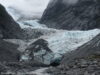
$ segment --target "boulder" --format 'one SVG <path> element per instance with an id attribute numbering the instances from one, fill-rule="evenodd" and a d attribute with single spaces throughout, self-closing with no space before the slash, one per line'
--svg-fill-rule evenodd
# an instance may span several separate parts
<path id="1" fill-rule="evenodd" d="M 49 65 L 53 59 L 54 55 L 53 53 L 48 46 L 48 42 L 46 40 L 42 39 L 39 39 L 37 40 L 28 46 L 25 51 L 23 55 L 22 56 L 21 62 L 23 60 L 30 61 L 28 60 L 32 61 L 30 60 L 34 61 L 32 60 L 37 61 L 38 61 L 43 63 Z"/>

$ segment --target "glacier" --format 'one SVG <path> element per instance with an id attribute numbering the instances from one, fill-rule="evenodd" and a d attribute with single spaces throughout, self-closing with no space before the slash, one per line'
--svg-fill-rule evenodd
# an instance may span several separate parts
<path id="1" fill-rule="evenodd" d="M 38 23 L 38 20 L 31 20 L 27 21 L 21 22 L 23 23 L 19 25 L 23 28 L 25 27 L 26 28 L 30 28 L 39 30 L 42 29 L 41 32 L 44 33 L 48 31 L 51 32 L 53 31 L 55 33 L 51 33 L 48 35 L 44 35 L 39 38 L 41 38 L 47 40 L 49 42 L 49 46 L 54 53 L 65 53 L 67 51 L 73 50 L 79 46 L 80 46 L 85 43 L 89 41 L 94 38 L 94 37 L 100 33 L 100 29 L 86 30 L 88 31 L 73 30 L 70 31 L 66 30 L 60 30 L 51 28 L 47 28 L 45 25 Z M 46 31 L 42 32 L 44 28 L 44 30 Z M 25 25 L 26 22 L 27 25 Z"/>
<path id="2" fill-rule="evenodd" d="M 100 33 L 100 30 L 98 29 L 93 29 L 95 30 L 83 31 L 71 31 L 63 30 L 59 30 L 55 33 L 50 35 L 51 36 L 43 36 L 40 38 L 46 39 L 49 43 L 49 48 L 54 52 L 55 58 L 60 57 L 64 54 L 64 53 L 69 52 L 73 50 L 74 50 L 80 46 L 84 44 L 92 39 L 94 38 L 92 37 L 94 37 Z"/>
<path id="3" fill-rule="evenodd" d="M 17 22 L 19 23 L 21 28 L 34 28 L 32 29 L 37 28 L 41 28 L 42 29 L 47 28 L 47 26 L 43 24 L 38 23 L 39 20 L 35 19 L 36 20 L 28 20 Z"/>
<path id="4" fill-rule="evenodd" d="M 42 33 L 44 33 L 48 31 L 49 29 L 49 32 L 55 31 L 54 32 L 56 33 L 50 33 L 48 34 L 50 35 L 45 35 L 38 37 L 40 38 L 34 39 L 29 39 L 32 41 L 39 39 L 41 39 L 41 38 L 46 40 L 46 42 L 47 40 L 49 44 L 49 48 L 53 51 L 54 55 L 54 58 L 52 59 L 48 59 L 46 58 L 50 55 L 47 54 L 44 58 L 45 58 L 45 62 L 43 63 L 49 64 L 51 63 L 47 61 L 49 61 L 61 58 L 66 52 L 68 52 L 72 51 L 76 49 L 87 42 L 91 40 L 97 35 L 100 33 L 100 29 L 96 29 L 84 31 L 76 30 L 71 31 L 65 30 L 59 30 L 51 28 L 47 28 L 45 25 L 39 24 L 37 20 L 33 20 L 33 22 L 31 19 L 30 21 L 26 21 L 23 23 L 28 23 L 29 27 L 26 28 L 30 28 L 34 29 L 41 30 Z M 33 42 L 29 42 L 30 44 Z M 49 57 L 52 58 L 52 57 L 53 56 Z M 24 26 L 26 25 L 22 25 Z M 25 27 L 21 27 L 23 28 Z"/>
<path id="5" fill-rule="evenodd" d="M 34 31 L 38 31 L 44 34 L 45 35 L 41 35 L 39 38 L 27 39 L 30 41 L 26 42 L 26 41 L 18 43 L 17 41 L 17 45 L 18 44 L 21 46 L 17 49 L 20 50 L 24 51 L 26 47 L 27 47 L 36 40 L 39 39 L 43 39 L 47 41 L 48 41 L 49 47 L 53 52 L 53 55 L 48 54 L 44 57 L 45 61 L 42 63 L 49 64 L 50 64 L 52 60 L 53 60 L 57 59 L 62 58 L 63 55 L 67 52 L 68 52 L 72 51 L 76 49 L 87 42 L 94 38 L 94 37 L 100 33 L 100 29 L 96 29 L 84 31 L 76 30 L 71 31 L 65 30 L 60 30 L 46 27 L 44 24 L 41 24 L 37 21 L 39 20 L 24 20 L 26 21 L 17 22 L 19 23 L 21 28 L 23 29 L 25 28 L 30 30 L 33 29 Z M 22 59 L 26 60 L 28 59 L 27 55 L 26 57 L 22 57 Z M 30 32 L 32 33 L 28 33 L 30 34 L 34 34 L 34 32 Z M 39 54 L 39 52 L 38 52 L 36 56 L 36 58 Z M 16 41 L 13 40 L 14 44 Z"/>
<path id="6" fill-rule="evenodd" d="M 54 59 L 60 58 L 67 52 L 68 52 L 72 51 L 76 49 L 82 45 L 89 41 L 94 37 L 100 33 L 100 29 L 86 30 L 88 31 L 73 30 L 71 31 L 59 29 L 60 30 L 46 27 L 46 25 L 42 24 L 41 25 L 38 21 L 40 20 L 31 18 L 31 21 L 29 18 L 21 20 L 18 20 L 21 16 L 26 16 L 22 14 L 21 15 L 20 11 L 17 10 L 19 9 L 15 9 L 15 11 L 13 7 L 11 10 L 11 7 L 7 7 L 7 11 L 11 14 L 16 21 L 16 23 L 17 21 L 22 29 L 24 29 L 25 28 L 29 30 L 33 29 L 35 31 L 39 31 L 45 35 L 41 35 L 39 38 L 27 39 L 31 41 L 27 41 L 27 42 L 23 40 L 21 41 L 19 39 L 13 39 L 14 40 L 11 42 L 16 43 L 16 41 L 17 40 L 19 40 L 20 42 L 18 43 L 17 41 L 17 45 L 18 44 L 21 46 L 17 49 L 19 50 L 22 51 L 20 50 L 24 51 L 26 47 L 36 40 L 38 39 L 42 39 L 41 38 L 47 41 L 48 41 L 49 45 L 49 48 L 53 51 L 54 55 L 54 58 L 52 59 L 51 60 L 52 55 L 51 58 L 49 54 L 48 54 L 43 58 L 45 58 L 45 62 L 43 63 L 50 64 L 50 61 L 52 60 L 56 60 Z M 28 33 L 30 34 L 34 34 L 34 32 L 30 32 L 32 33 Z M 26 58 L 22 58 L 24 59 L 28 59 L 27 56 Z M 12 39 L 7 40 L 10 41 L 12 40 Z M 27 17 L 23 17 L 25 18 Z"/>

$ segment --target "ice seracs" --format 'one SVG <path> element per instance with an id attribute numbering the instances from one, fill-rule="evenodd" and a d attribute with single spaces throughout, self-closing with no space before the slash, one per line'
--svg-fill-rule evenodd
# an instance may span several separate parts
<path id="1" fill-rule="evenodd" d="M 51 59 L 52 58 L 48 58 L 50 54 L 44 55 L 44 60 L 46 61 L 50 61 L 47 63 L 51 63 L 49 62 L 56 60 L 54 59 L 59 59 L 60 58 L 66 53 L 72 51 L 76 49 L 87 42 L 94 38 L 94 37 L 100 33 L 100 30 L 98 29 L 91 30 L 85 31 L 74 31 L 60 30 L 55 30 L 54 28 L 55 33 L 52 33 L 48 35 L 45 35 L 38 37 L 47 41 L 48 41 L 48 46 L 52 51 L 54 55 L 55 56 Z M 38 55 L 42 53 L 44 53 L 44 51 L 40 51 L 42 52 L 35 53 Z M 52 28 L 51 31 L 53 30 Z M 48 62 L 43 62 L 46 63 Z"/>

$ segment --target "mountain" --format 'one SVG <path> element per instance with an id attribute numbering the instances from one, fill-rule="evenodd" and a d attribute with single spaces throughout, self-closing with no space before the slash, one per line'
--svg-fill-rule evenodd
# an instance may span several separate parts
<path id="1" fill-rule="evenodd" d="M 40 21 L 40 23 L 46 24 L 48 27 L 60 29 L 75 30 L 87 30 L 96 28 L 100 28 L 100 16 L 99 11 L 100 13 L 99 9 L 100 11 L 100 1 L 98 0 L 73 0 L 75 1 L 71 0 L 51 0 L 51 1 L 48 6 L 46 10 L 45 10 L 43 15 Z"/>
<path id="2" fill-rule="evenodd" d="M 11 38 L 9 39 L 14 38 L 18 38 L 16 39 L 20 38 L 21 34 L 21 29 L 19 25 L 19 24 L 16 23 L 13 19 L 8 13 L 4 7 L 0 4 L 0 34 L 2 34 L 1 38 L 8 38 L 6 39 Z"/>
<path id="3" fill-rule="evenodd" d="M 100 55 L 100 34 L 98 35 L 90 41 L 86 43 L 74 51 L 68 54 L 67 53 L 61 63 L 63 64 L 67 64 L 67 65 L 71 63 L 73 60 L 83 58 L 87 58 L 93 55 L 98 55 L 96 56 Z"/>
<path id="4" fill-rule="evenodd" d="M 7 62 L 12 62 L 19 61 L 19 59 L 20 51 L 17 50 L 18 46 L 9 42 L 3 41 L 5 40 L 0 40 L 0 62 L 6 61 Z"/>

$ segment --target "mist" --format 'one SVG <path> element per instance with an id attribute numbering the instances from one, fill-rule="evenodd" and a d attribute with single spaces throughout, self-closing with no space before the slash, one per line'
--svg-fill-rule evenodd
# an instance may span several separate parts
<path id="1" fill-rule="evenodd" d="M 20 11 L 20 15 L 21 14 L 28 17 L 36 17 L 40 18 L 41 17 L 49 2 L 49 0 L 0 0 L 0 3 L 6 7 L 7 10 L 9 7 L 16 9 L 19 13 Z M 9 13 L 13 13 L 11 12 L 9 11 Z"/>

